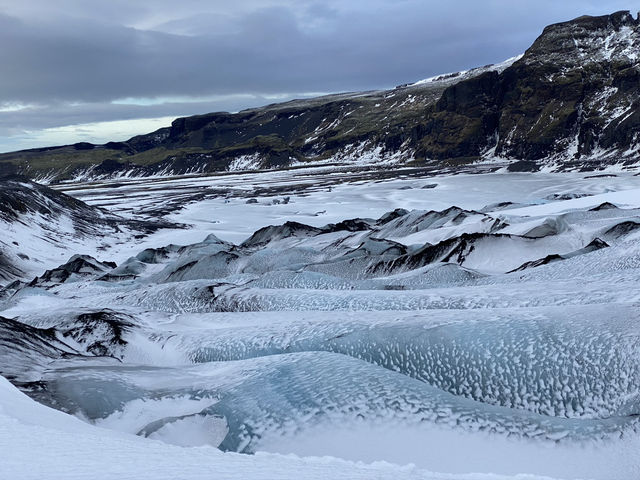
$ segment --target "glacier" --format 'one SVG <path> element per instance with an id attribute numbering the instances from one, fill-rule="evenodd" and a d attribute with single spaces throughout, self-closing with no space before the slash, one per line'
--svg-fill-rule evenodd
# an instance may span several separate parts
<path id="1" fill-rule="evenodd" d="M 62 186 L 115 223 L 147 226 L 161 211 L 162 226 L 134 236 L 127 245 L 87 230 L 68 249 L 57 244 L 35 277 L 33 262 L 24 275 L 0 288 L 0 373 L 14 384 L 0 379 L 0 442 L 13 458 L 0 466 L 3 476 L 24 475 L 15 459 L 24 458 L 27 438 L 43 436 L 33 444 L 44 459 L 58 453 L 79 462 L 57 478 L 74 478 L 96 467 L 107 477 L 120 467 L 95 454 L 101 441 L 114 457 L 136 463 L 142 450 L 153 452 L 132 469 L 142 477 L 169 478 L 176 465 L 161 472 L 149 462 L 165 465 L 162 455 L 174 455 L 189 478 L 203 478 L 206 469 L 224 468 L 228 478 L 360 478 L 559 478 L 636 479 L 640 468 L 636 453 L 640 443 L 640 332 L 638 276 L 640 272 L 640 177 L 627 173 L 596 179 L 573 174 L 486 174 L 341 182 L 328 168 L 310 171 L 274 172 L 99 184 L 87 190 L 73 185 Z M 181 208 L 171 203 L 172 190 L 216 191 L 212 196 L 198 195 Z M 273 186 L 272 194 L 247 205 L 259 183 Z M 43 445 L 57 436 L 64 439 L 49 453 Z M 6 242 L 13 259 L 20 249 Z M 42 239 L 36 239 L 32 251 L 43 246 Z M 137 192 L 130 202 L 122 192 Z"/>

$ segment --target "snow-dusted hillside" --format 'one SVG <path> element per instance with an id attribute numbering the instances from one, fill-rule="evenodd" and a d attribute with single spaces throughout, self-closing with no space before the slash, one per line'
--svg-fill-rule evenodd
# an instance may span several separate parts
<path id="1" fill-rule="evenodd" d="M 162 221 L 153 223 L 124 218 L 95 207 L 21 177 L 5 177 L 0 180 L 0 228 L 2 232 L 0 239 L 0 285 L 6 285 L 14 281 L 28 280 L 60 265 L 77 253 L 99 255 L 110 245 L 130 242 L 136 236 L 143 236 L 164 227 L 175 226 Z M 75 265 L 76 270 L 81 269 L 83 265 Z M 69 273 L 82 273 L 77 271 Z"/>

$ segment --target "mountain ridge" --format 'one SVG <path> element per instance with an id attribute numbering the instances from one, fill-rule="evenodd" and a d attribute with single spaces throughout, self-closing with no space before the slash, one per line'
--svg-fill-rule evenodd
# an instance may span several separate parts
<path id="1" fill-rule="evenodd" d="M 547 26 L 523 55 L 503 63 L 441 76 L 387 90 L 338 94 L 259 107 L 234 113 L 220 112 L 177 118 L 170 126 L 120 142 L 95 145 L 86 143 L 0 154 L 0 173 L 20 173 L 42 181 L 62 181 L 72 179 L 179 174 L 280 168 L 325 163 L 368 163 L 376 165 L 404 164 L 440 167 L 478 162 L 517 163 L 516 169 L 537 170 L 596 170 L 613 165 L 629 168 L 640 162 L 640 21 L 625 10 L 608 15 L 594 17 L 586 16 Z"/>

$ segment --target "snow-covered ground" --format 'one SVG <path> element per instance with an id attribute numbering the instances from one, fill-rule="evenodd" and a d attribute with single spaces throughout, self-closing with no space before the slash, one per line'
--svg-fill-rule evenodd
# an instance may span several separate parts
<path id="1" fill-rule="evenodd" d="M 162 246 L 169 243 L 188 244 L 203 240 L 210 232 L 224 240 L 240 243 L 260 227 L 292 220 L 316 226 L 357 217 L 378 217 L 395 208 L 427 210 L 442 210 L 454 205 L 466 209 L 479 209 L 502 202 L 548 205 L 540 210 L 541 215 L 547 210 L 595 206 L 610 199 L 621 202 L 621 206 L 640 206 L 640 177 L 628 172 L 602 177 L 579 173 L 555 174 L 497 174 L 413 177 L 399 169 L 397 179 L 377 180 L 354 180 L 349 171 L 336 171 L 331 168 L 318 167 L 308 169 L 175 179 L 145 179 L 100 183 L 87 188 L 82 185 L 65 185 L 63 191 L 90 204 L 108 208 L 123 215 L 138 214 L 145 218 L 145 212 L 167 209 L 172 210 L 177 199 L 182 209 L 169 215 L 168 219 L 190 225 L 188 230 L 159 232 L 139 243 L 109 250 L 116 260 L 124 260 L 138 249 Z M 567 203 L 548 200 L 553 195 L 573 194 L 590 196 Z M 247 204 L 249 198 L 255 198 L 259 203 Z M 287 196 L 290 202 L 282 203 Z"/>
<path id="2" fill-rule="evenodd" d="M 58 412 L 35 402 L 0 377 L 0 478 L 278 478 L 573 479 L 637 480 L 640 476 L 640 315 L 640 178 L 630 173 L 593 177 L 583 174 L 499 174 L 423 177 L 409 168 L 392 179 L 323 168 L 173 179 L 150 179 L 64 186 L 65 190 L 83 201 L 131 218 L 149 220 L 159 216 L 190 228 L 165 229 L 96 251 L 90 241 L 83 252 L 74 243 L 68 251 L 118 263 L 108 271 L 79 270 L 63 280 L 44 279 L 0 296 L 0 317 L 0 343 L 0 371 L 35 399 L 74 415 Z"/>

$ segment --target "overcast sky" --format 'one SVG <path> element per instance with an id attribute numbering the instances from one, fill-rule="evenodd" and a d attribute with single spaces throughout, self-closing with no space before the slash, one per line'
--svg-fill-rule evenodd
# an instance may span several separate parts
<path id="1" fill-rule="evenodd" d="M 574 0 L 557 1 L 479 0 L 109 0 L 0 0 L 0 151 L 85 141 L 121 140 L 167 125 L 177 116 L 224 110 L 233 111 L 292 98 L 334 92 L 387 88 L 439 74 L 498 62 L 525 51 L 546 25 L 585 14 L 598 15 L 635 7 L 627 2 Z"/>

